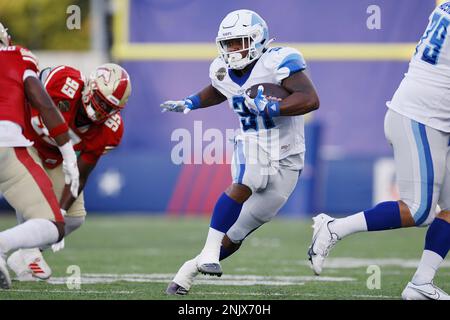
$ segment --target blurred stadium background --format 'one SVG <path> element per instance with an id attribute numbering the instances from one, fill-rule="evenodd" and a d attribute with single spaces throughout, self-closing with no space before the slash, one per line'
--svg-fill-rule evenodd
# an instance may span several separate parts
<path id="1" fill-rule="evenodd" d="M 217 197 L 231 180 L 228 165 L 212 164 L 172 164 L 171 151 L 178 142 L 170 140 L 174 130 L 181 128 L 188 130 L 194 140 L 194 121 L 202 121 L 203 133 L 210 128 L 229 129 L 238 127 L 238 121 L 226 104 L 184 116 L 160 113 L 159 105 L 162 100 L 183 98 L 208 84 L 208 65 L 217 53 L 214 42 L 218 25 L 227 12 L 240 8 L 252 8 L 267 20 L 271 35 L 278 43 L 292 45 L 303 53 L 309 66 L 308 71 L 316 86 L 321 100 L 321 108 L 307 119 L 307 164 L 294 195 L 282 210 L 282 214 L 306 215 L 320 211 L 339 213 L 357 211 L 383 199 L 396 198 L 390 148 L 384 138 L 383 121 L 386 100 L 390 99 L 406 70 L 410 56 L 427 23 L 428 16 L 436 4 L 436 0 L 344 0 L 337 3 L 326 0 L 283 0 L 282 5 L 269 1 L 146 0 L 88 1 L 15 0 L 0 2 L 0 20 L 9 27 L 14 41 L 35 51 L 42 67 L 68 64 L 80 68 L 86 75 L 98 64 L 111 60 L 121 63 L 130 73 L 133 83 L 133 94 L 124 113 L 125 133 L 121 147 L 103 159 L 91 177 L 86 192 L 87 209 L 92 212 L 133 212 L 190 215 L 209 215 Z M 373 3 L 381 8 L 381 29 L 370 30 L 366 24 L 372 13 L 366 11 Z M 77 5 L 81 10 L 81 29 L 67 30 L 66 20 L 71 16 L 70 5 Z M 212 141 L 205 141 L 199 147 L 197 138 L 195 148 L 205 148 Z M 3 201 L 0 208 L 8 208 Z M 221 141 L 225 148 L 228 141 Z"/>
<path id="2" fill-rule="evenodd" d="M 208 221 L 203 218 L 196 228 L 182 217 L 208 217 L 218 196 L 231 181 L 229 164 L 174 164 L 170 156 L 177 142 L 172 135 L 181 128 L 190 134 L 194 150 L 206 150 L 211 141 L 204 134 L 210 129 L 238 129 L 238 120 L 227 104 L 185 115 L 161 113 L 159 105 L 163 100 L 183 98 L 207 85 L 209 64 L 216 55 L 215 38 L 219 23 L 229 11 L 246 8 L 256 11 L 265 19 L 276 44 L 293 46 L 303 53 L 308 65 L 308 72 L 316 87 L 321 101 L 321 108 L 308 117 L 306 129 L 307 149 L 306 165 L 294 194 L 282 210 L 280 216 L 305 218 L 322 211 L 333 214 L 351 213 L 369 207 L 378 201 L 397 198 L 391 150 L 384 137 L 383 128 L 386 101 L 391 98 L 407 69 L 409 60 L 427 24 L 428 16 L 439 1 L 433 0 L 283 0 L 279 1 L 259 0 L 212 1 L 206 0 L 0 0 L 0 21 L 8 27 L 14 41 L 31 49 L 39 57 L 41 68 L 65 64 L 77 67 L 87 75 L 99 64 L 110 61 L 118 62 L 127 69 L 132 79 L 133 91 L 127 107 L 123 113 L 125 132 L 121 146 L 103 158 L 91 176 L 85 191 L 86 206 L 91 219 L 74 237 L 73 243 L 77 257 L 92 272 L 162 272 L 175 272 L 182 260 L 198 251 Z M 418 259 L 423 241 L 423 231 L 415 231 L 414 250 L 404 236 L 406 231 L 383 241 L 380 235 L 366 238 L 362 242 L 380 254 L 347 246 L 340 253 L 365 257 L 399 257 Z M 170 266 L 164 264 L 164 257 L 129 269 L 126 260 L 132 261 L 151 244 L 156 245 L 171 249 Z M 110 262 L 115 253 L 115 245 L 120 249 L 135 248 L 125 256 L 120 267 L 109 269 L 97 257 Z M 367 10 L 372 4 L 381 8 L 381 29 L 368 29 L 367 21 L 374 12 Z M 72 4 L 81 8 L 81 29 L 69 30 L 65 24 L 74 12 Z M 8 214 L 0 217 L 1 230 L 13 223 L 11 209 L 0 196 L 0 211 Z M 291 226 L 289 222 L 278 222 L 268 237 L 284 237 L 283 231 Z M 50 261 L 61 267 L 74 261 L 69 250 L 58 260 L 50 257 Z M 114 214 L 119 215 L 110 238 L 101 235 L 110 224 L 104 223 Z M 302 255 L 306 250 L 310 228 L 301 223 Z M 159 215 L 148 223 L 141 218 L 124 221 L 129 214 Z M 291 248 L 295 247 L 297 230 L 292 226 L 289 232 Z M 168 227 L 163 220 L 167 215 L 180 225 Z M 394 292 L 395 296 L 410 276 L 410 269 Z M 392 240 L 397 241 L 394 252 L 383 252 Z M 175 229 L 178 238 L 159 240 Z M 124 231 L 134 233 L 135 243 L 125 236 Z M 194 129 L 195 121 L 201 121 L 202 130 Z M 291 256 L 289 246 L 279 254 Z M 93 244 L 87 252 L 83 239 Z M 228 143 L 225 138 L 221 142 L 225 153 Z M 185 241 L 187 248 L 179 249 L 178 244 Z M 168 278 L 157 289 L 163 291 Z M 291 270 L 285 274 L 297 274 L 298 270 Z M 363 270 L 359 276 L 365 284 Z M 337 289 L 336 297 L 342 297 Z"/>

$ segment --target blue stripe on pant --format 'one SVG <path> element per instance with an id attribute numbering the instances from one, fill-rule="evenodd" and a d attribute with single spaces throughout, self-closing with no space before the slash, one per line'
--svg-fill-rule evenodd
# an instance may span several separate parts
<path id="1" fill-rule="evenodd" d="M 433 163 L 425 125 L 424 125 L 413 120 L 411 120 L 412 128 L 417 148 L 419 159 L 421 183 L 421 191 L 420 206 L 416 213 L 412 213 L 415 221 L 416 225 L 421 225 L 427 218 L 431 208 L 433 196 L 434 174 Z"/>
<path id="2" fill-rule="evenodd" d="M 236 169 L 235 177 L 234 182 L 237 183 L 242 184 L 244 175 L 245 173 L 245 156 L 243 150 L 243 145 L 242 141 L 237 141 L 237 144 L 234 156 L 235 157 Z"/>

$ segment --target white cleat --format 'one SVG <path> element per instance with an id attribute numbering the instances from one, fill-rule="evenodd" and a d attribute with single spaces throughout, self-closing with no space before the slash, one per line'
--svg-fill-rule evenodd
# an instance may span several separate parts
<path id="1" fill-rule="evenodd" d="M 323 266 L 325 259 L 328 255 L 330 251 L 340 238 L 336 234 L 331 232 L 329 228 L 329 223 L 335 220 L 335 219 L 323 213 L 313 218 L 314 223 L 312 227 L 314 228 L 313 234 L 312 241 L 310 246 L 308 252 L 309 259 L 311 263 L 311 267 L 316 275 L 320 275 L 322 271 Z"/>
<path id="2" fill-rule="evenodd" d="M 0 254 L 0 288 L 3 289 L 10 289 L 11 287 L 11 280 L 7 267 L 7 265 L 3 257 Z"/>
<path id="3" fill-rule="evenodd" d="M 8 259 L 7 263 L 11 270 L 13 270 L 17 277 L 17 280 L 22 281 L 27 281 L 46 280 L 50 278 L 52 271 L 44 259 L 39 249 L 23 249 L 15 251 Z"/>
<path id="4" fill-rule="evenodd" d="M 402 293 L 402 299 L 405 300 L 450 300 L 450 295 L 449 295 L 441 289 L 434 285 L 434 283 L 430 283 L 421 285 L 416 285 L 411 282 L 409 282 L 405 288 Z"/>

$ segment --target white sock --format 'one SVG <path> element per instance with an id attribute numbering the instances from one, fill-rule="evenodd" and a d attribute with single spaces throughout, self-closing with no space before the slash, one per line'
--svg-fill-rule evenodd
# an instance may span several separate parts
<path id="1" fill-rule="evenodd" d="M 197 257 L 195 257 L 195 258 L 185 262 L 181 267 L 174 278 L 173 281 L 187 290 L 190 290 L 191 287 L 195 277 L 198 273 L 197 266 Z"/>
<path id="2" fill-rule="evenodd" d="M 59 235 L 56 225 L 50 221 L 45 219 L 31 219 L 10 229 L 0 232 L 0 254 L 5 254 L 10 251 L 25 248 L 30 248 L 43 247 L 43 246 L 55 243 L 58 239 Z"/>
<path id="3" fill-rule="evenodd" d="M 365 217 L 364 212 L 360 212 L 341 219 L 337 219 L 330 223 L 329 226 L 330 231 L 337 234 L 339 238 L 343 238 L 347 236 L 358 232 L 367 231 L 367 225 Z"/>
<path id="4" fill-rule="evenodd" d="M 209 263 L 219 263 L 220 251 L 222 240 L 225 234 L 225 233 L 219 231 L 210 227 L 209 230 L 205 245 L 198 259 L 200 264 Z"/>
<path id="5" fill-rule="evenodd" d="M 428 250 L 424 250 L 422 256 L 422 257 L 417 270 L 413 277 L 412 282 L 417 285 L 428 284 L 426 283 L 431 283 L 434 278 L 435 274 L 443 260 L 443 258 L 438 254 L 432 251 Z"/>

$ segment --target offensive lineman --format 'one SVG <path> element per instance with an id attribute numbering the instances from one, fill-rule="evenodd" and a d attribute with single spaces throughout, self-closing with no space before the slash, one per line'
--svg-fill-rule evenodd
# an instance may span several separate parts
<path id="1" fill-rule="evenodd" d="M 7 289 L 11 288 L 11 280 L 4 259 L 8 252 L 16 249 L 51 245 L 64 237 L 64 219 L 50 180 L 45 172 L 31 157 L 29 151 L 32 144 L 23 134 L 26 123 L 26 99 L 41 113 L 43 121 L 48 128 L 49 134 L 55 141 L 63 160 L 62 167 L 67 188 L 73 196 L 77 197 L 78 187 L 78 169 L 76 163 L 76 155 L 72 146 L 68 132 L 68 126 L 43 87 L 37 76 L 38 68 L 35 56 L 28 50 L 19 46 L 12 45 L 6 29 L 0 24 L 0 104 L 0 190 L 9 204 L 23 214 L 23 223 L 0 233 L 0 288 Z"/>
<path id="2" fill-rule="evenodd" d="M 54 141 L 48 134 L 47 128 L 43 125 L 40 113 L 32 109 L 31 116 L 25 132 L 26 137 L 35 143 L 30 153 L 36 161 L 42 165 L 53 183 L 56 194 L 59 198 L 61 207 L 65 215 L 65 237 L 76 230 L 84 223 L 86 214 L 84 203 L 83 190 L 88 178 L 101 156 L 119 145 L 123 134 L 124 127 L 120 111 L 124 108 L 131 93 L 131 82 L 127 71 L 117 64 L 107 63 L 96 68 L 86 80 L 80 71 L 68 66 L 60 66 L 52 69 L 48 68 L 41 72 L 41 79 L 46 89 L 53 101 L 59 108 L 69 127 L 69 132 L 74 148 L 78 153 L 78 166 L 80 174 L 79 197 L 73 197 L 64 186 L 61 164 L 62 160 Z M 7 264 L 16 274 L 18 280 L 48 279 L 51 275 L 51 271 L 38 248 L 15 251 L 7 260 Z M 58 251 L 64 247 L 64 241 L 52 246 L 53 251 Z M 22 212 L 17 212 L 20 219 Z"/>
<path id="3" fill-rule="evenodd" d="M 425 241 L 425 247 L 417 271 L 402 293 L 402 298 L 406 300 L 450 300 L 450 296 L 433 283 L 434 276 L 450 248 L 450 105 L 450 97 L 448 93 L 450 86 L 450 39 L 447 31 L 450 24 L 450 1 L 436 8 L 430 16 L 428 26 L 418 45 L 409 65 L 409 69 L 392 99 L 387 105 L 388 109 L 385 119 L 385 135 L 393 147 L 400 201 L 378 203 L 374 208 L 340 219 L 335 219 L 325 214 L 321 214 L 314 218 L 314 230 L 312 242 L 308 253 L 313 270 L 317 275 L 321 273 L 324 261 L 336 242 L 351 234 L 364 231 L 375 231 L 417 226 L 429 226 Z M 442 210 L 436 215 L 437 203 Z"/>
<path id="4" fill-rule="evenodd" d="M 188 112 L 192 110 L 216 105 L 228 100 L 230 106 L 240 119 L 241 134 L 235 138 L 234 154 L 232 164 L 233 183 L 220 197 L 215 205 L 205 246 L 198 256 L 184 263 L 166 290 L 167 294 L 187 294 L 196 275 L 200 272 L 205 274 L 221 276 L 222 270 L 219 262 L 238 250 L 243 240 L 253 231 L 272 219 L 285 203 L 295 187 L 304 162 L 304 124 L 303 115 L 317 109 L 319 105 L 319 100 L 313 85 L 304 71 L 306 67 L 305 61 L 299 52 L 294 49 L 286 47 L 268 48 L 270 41 L 266 23 L 258 14 L 249 10 L 237 10 L 228 14 L 221 23 L 216 41 L 220 56 L 213 61 L 210 67 L 211 84 L 198 93 L 180 101 L 167 101 L 162 104 L 163 111 Z M 260 83 L 274 83 L 282 86 L 291 94 L 281 102 L 266 97 L 262 86 L 258 91 L 258 95 L 252 99 L 244 92 L 249 88 Z"/>

